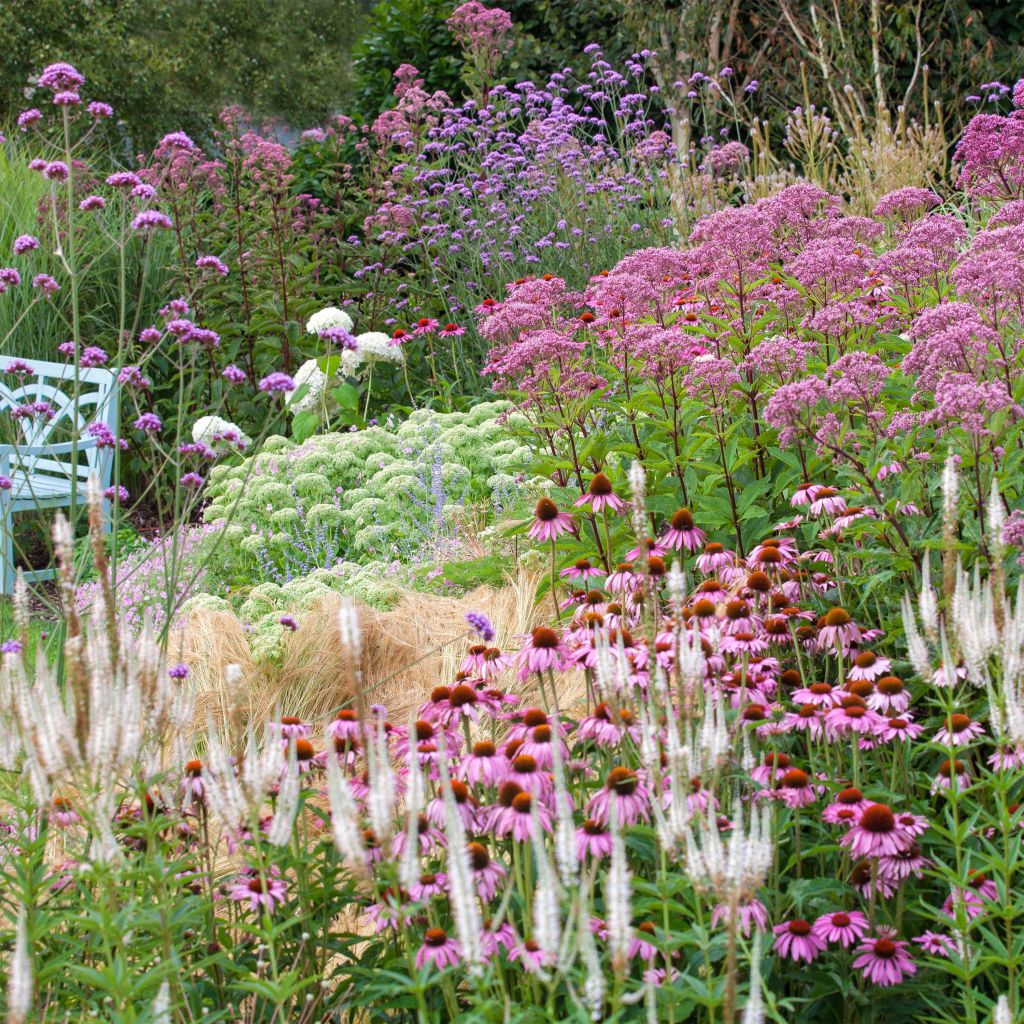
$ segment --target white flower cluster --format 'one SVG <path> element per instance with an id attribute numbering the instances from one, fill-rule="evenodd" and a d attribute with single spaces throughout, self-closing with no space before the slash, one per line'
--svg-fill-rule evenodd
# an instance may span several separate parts
<path id="1" fill-rule="evenodd" d="M 388 335 L 382 332 L 371 331 L 358 335 L 356 339 L 358 347 L 354 350 L 343 351 L 340 372 L 345 375 L 358 376 L 366 366 L 374 362 L 382 362 L 400 365 L 404 362 L 404 353 L 401 346 L 392 344 Z"/>
<path id="2" fill-rule="evenodd" d="M 347 313 L 335 307 L 327 307 L 312 315 L 306 325 L 306 329 L 309 334 L 317 335 L 330 327 L 340 327 L 347 331 L 352 331 L 353 321 Z"/>
<path id="3" fill-rule="evenodd" d="M 296 388 L 289 397 L 288 408 L 292 415 L 306 411 L 319 411 L 323 402 L 323 397 L 330 383 L 330 379 L 319 366 L 318 360 L 312 359 L 307 361 L 295 372 L 294 379 Z M 299 397 L 295 398 L 301 391 L 306 388 L 305 392 Z"/>
<path id="4" fill-rule="evenodd" d="M 197 443 L 214 444 L 214 435 L 234 442 L 241 450 L 251 445 L 251 438 L 243 432 L 234 424 L 218 416 L 205 416 L 196 420 L 192 428 L 192 440 Z"/>

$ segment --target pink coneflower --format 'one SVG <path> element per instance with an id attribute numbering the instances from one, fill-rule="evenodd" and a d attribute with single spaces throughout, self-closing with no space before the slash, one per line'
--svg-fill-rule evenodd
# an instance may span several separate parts
<path id="1" fill-rule="evenodd" d="M 933 780 L 931 788 L 932 795 L 942 790 L 951 789 L 955 778 L 958 791 L 970 786 L 970 777 L 963 762 L 953 759 L 946 759 L 941 764 L 937 774 Z"/>
<path id="2" fill-rule="evenodd" d="M 558 742 L 563 762 L 568 759 L 569 753 L 568 748 L 560 737 L 555 739 L 551 725 L 543 724 L 533 728 L 524 740 L 518 752 L 519 756 L 531 756 L 542 771 L 549 771 L 553 769 L 554 758 L 552 748 L 553 742 Z"/>
<path id="3" fill-rule="evenodd" d="M 716 611 L 715 605 L 726 601 L 729 596 L 719 579 L 713 577 L 706 580 L 699 585 L 694 593 L 694 611 L 697 612 L 696 605 L 702 601 L 711 604 L 710 612 L 713 617 Z"/>
<path id="4" fill-rule="evenodd" d="M 781 801 L 793 808 L 805 806 L 814 802 L 817 797 L 817 792 L 808 773 L 798 768 L 790 768 L 783 775 L 778 784 Z"/>
<path id="5" fill-rule="evenodd" d="M 459 325 L 452 323 L 448 323 L 443 326 L 439 332 L 439 337 L 446 338 L 459 337 L 465 334 L 465 328 Z"/>
<path id="6" fill-rule="evenodd" d="M 479 677 L 484 661 L 484 656 L 487 649 L 487 645 L 483 643 L 471 645 L 467 650 L 467 652 L 460 666 L 460 671 L 471 677 Z"/>
<path id="7" fill-rule="evenodd" d="M 410 898 L 416 902 L 422 902 L 444 894 L 447 888 L 447 878 L 446 874 L 425 873 L 420 876 L 418 880 L 410 886 L 409 893 Z"/>
<path id="8" fill-rule="evenodd" d="M 502 837 L 511 834 L 516 841 L 523 842 L 532 838 L 535 832 L 535 821 L 544 832 L 551 832 L 551 820 L 550 811 L 542 802 L 523 790 L 514 782 L 507 782 L 502 786 L 497 807 L 493 809 L 490 821 L 490 828 L 497 836 Z"/>
<path id="9" fill-rule="evenodd" d="M 829 805 L 822 813 L 822 819 L 825 823 L 851 825 L 856 823 L 864 809 L 870 805 L 859 788 L 848 787 L 837 794 L 834 803 Z"/>
<path id="10" fill-rule="evenodd" d="M 822 487 L 816 491 L 814 498 L 810 502 L 810 514 L 816 517 L 822 515 L 834 516 L 844 511 L 846 507 L 846 502 L 835 489 L 828 487 Z"/>
<path id="11" fill-rule="evenodd" d="M 511 760 L 510 769 L 508 776 L 509 780 L 519 785 L 522 790 L 544 800 L 548 798 L 552 790 L 553 783 L 550 775 L 543 771 L 534 757 L 521 752 L 523 744 L 520 744 Z"/>
<path id="12" fill-rule="evenodd" d="M 613 746 L 617 744 L 622 734 L 622 728 L 613 721 L 611 709 L 607 703 L 601 702 L 596 705 L 592 714 L 580 719 L 576 732 L 577 736 L 582 739 L 589 739 L 599 746 Z"/>
<path id="13" fill-rule="evenodd" d="M 76 813 L 71 804 L 66 798 L 57 795 L 52 802 L 48 818 L 51 825 L 61 828 L 66 828 L 80 821 L 80 816 Z M 200 779 L 199 783 L 200 787 L 199 798 L 202 798 L 202 783 Z"/>
<path id="14" fill-rule="evenodd" d="M 938 744 L 959 746 L 967 743 L 986 732 L 980 722 L 972 721 L 969 716 L 957 713 L 948 716 L 945 725 L 936 732 L 933 741 Z"/>
<path id="15" fill-rule="evenodd" d="M 593 476 L 586 493 L 576 500 L 574 504 L 578 507 L 589 503 L 595 513 L 600 513 L 607 507 L 614 512 L 621 512 L 627 504 L 614 493 L 611 482 L 604 473 L 598 473 Z"/>
<path id="16" fill-rule="evenodd" d="M 478 805 L 466 784 L 459 779 L 451 779 L 450 784 L 450 791 L 454 801 L 457 813 L 466 831 L 475 831 L 478 826 Z M 438 795 L 427 804 L 426 811 L 427 820 L 439 829 L 444 829 L 446 817 L 445 801 L 443 795 Z"/>
<path id="17" fill-rule="evenodd" d="M 446 848 L 447 842 L 445 833 L 433 827 L 425 814 L 419 814 L 417 824 L 417 844 L 422 855 L 427 856 L 436 850 Z M 391 852 L 393 858 L 400 859 L 404 854 L 408 837 L 408 830 L 402 829 L 395 834 L 391 841 Z"/>
<path id="18" fill-rule="evenodd" d="M 842 699 L 842 693 L 834 688 L 831 684 L 824 682 L 818 682 L 805 687 L 797 688 L 791 695 L 793 701 L 802 704 L 809 704 L 821 708 L 830 709 L 839 705 Z"/>
<path id="19" fill-rule="evenodd" d="M 827 537 L 837 536 L 841 530 L 845 529 L 861 518 L 877 518 L 877 511 L 871 506 L 848 506 L 843 512 L 836 517 L 831 527 L 821 532 L 820 537 Z"/>
<path id="20" fill-rule="evenodd" d="M 432 964 L 440 970 L 456 966 L 462 958 L 462 952 L 457 942 L 448 936 L 447 932 L 440 928 L 428 928 L 424 934 L 423 942 L 415 957 L 415 965 L 417 969 L 422 969 L 427 963 Z"/>
<path id="21" fill-rule="evenodd" d="M 578 560 L 569 567 L 560 570 L 559 575 L 562 578 L 573 579 L 585 579 L 593 577 L 601 577 L 605 575 L 603 570 L 593 565 L 589 560 L 584 558 Z"/>
<path id="22" fill-rule="evenodd" d="M 611 804 L 614 802 L 617 823 L 622 827 L 634 824 L 641 819 L 647 821 L 649 814 L 647 803 L 647 791 L 637 773 L 631 769 L 620 766 L 612 769 L 607 776 L 605 784 L 588 802 L 586 809 L 589 816 L 604 824 L 610 823 Z"/>
<path id="23" fill-rule="evenodd" d="M 868 939 L 857 948 L 857 955 L 852 966 L 862 971 L 864 978 L 880 986 L 889 986 L 901 983 L 906 975 L 913 975 L 917 969 L 908 951 L 908 943 L 884 936 L 873 939 Z"/>
<path id="24" fill-rule="evenodd" d="M 751 632 L 738 632 L 724 636 L 720 648 L 722 653 L 731 655 L 744 654 L 754 656 L 762 654 L 768 650 L 769 646 L 767 641 Z"/>
<path id="25" fill-rule="evenodd" d="M 604 824 L 592 818 L 584 819 L 581 826 L 574 832 L 575 846 L 578 859 L 582 861 L 588 856 L 600 859 L 611 856 L 612 844 L 611 834 Z"/>
<path id="26" fill-rule="evenodd" d="M 493 919 L 489 918 L 484 920 L 481 938 L 483 952 L 486 958 L 494 957 L 501 948 L 510 952 L 517 946 L 517 939 L 514 930 L 507 920 L 503 920 L 496 928 Z"/>
<path id="27" fill-rule="evenodd" d="M 834 607 L 828 611 L 820 622 L 818 637 L 818 648 L 823 651 L 830 648 L 842 653 L 845 657 L 849 655 L 852 647 L 861 641 L 861 631 L 844 608 Z"/>
<path id="28" fill-rule="evenodd" d="M 987 758 L 987 762 L 994 771 L 1012 771 L 1024 765 L 1024 745 L 1018 744 L 1013 746 L 1005 744 L 1000 746 Z"/>
<path id="29" fill-rule="evenodd" d="M 469 842 L 468 847 L 469 859 L 478 896 L 483 902 L 489 902 L 494 896 L 499 886 L 507 876 L 507 872 L 503 866 L 492 859 L 485 845 L 479 842 Z"/>
<path id="30" fill-rule="evenodd" d="M 229 890 L 228 898 L 240 902 L 248 901 L 252 912 L 262 908 L 268 913 L 272 913 L 276 905 L 285 901 L 287 888 L 276 867 L 272 866 L 263 876 L 256 870 L 251 868 L 245 873 L 238 877 Z"/>
<path id="31" fill-rule="evenodd" d="M 874 691 L 867 697 L 867 704 L 873 710 L 880 712 L 891 712 L 901 713 L 907 710 L 910 702 L 910 696 L 902 680 L 894 675 L 883 675 L 876 681 Z"/>
<path id="32" fill-rule="evenodd" d="M 723 569 L 727 569 L 735 564 L 736 558 L 734 553 L 724 548 L 722 544 L 715 542 L 705 544 L 702 554 L 698 556 L 695 563 L 698 570 L 704 575 L 714 575 Z"/>
<path id="33" fill-rule="evenodd" d="M 876 655 L 872 650 L 861 650 L 855 655 L 847 673 L 847 679 L 852 681 L 863 680 L 873 681 L 887 675 L 891 669 L 891 661 L 887 658 Z"/>
<path id="34" fill-rule="evenodd" d="M 811 483 L 802 483 L 794 493 L 790 500 L 791 507 L 798 507 L 808 505 L 817 499 L 821 492 L 831 490 L 823 486 Z"/>
<path id="35" fill-rule="evenodd" d="M 900 827 L 894 814 L 885 804 L 875 803 L 863 809 L 857 822 L 840 838 L 840 844 L 849 847 L 853 856 L 860 858 L 867 857 L 892 856 L 907 848 L 911 840 L 905 831 Z"/>
<path id="36" fill-rule="evenodd" d="M 912 875 L 919 878 L 923 875 L 924 870 L 930 863 L 927 858 L 922 856 L 920 845 L 913 841 L 908 848 L 900 853 L 893 856 L 885 856 L 878 858 L 878 867 L 879 875 L 887 881 L 900 882 L 908 878 Z"/>
<path id="37" fill-rule="evenodd" d="M 884 742 L 891 742 L 897 740 L 913 740 L 923 733 L 923 727 L 904 716 L 883 719 L 876 735 Z"/>
<path id="38" fill-rule="evenodd" d="M 535 940 L 529 939 L 522 944 L 516 946 L 508 952 L 508 958 L 510 962 L 521 962 L 524 968 L 530 971 L 538 971 L 553 960 L 553 954 L 545 954 Z"/>
<path id="39" fill-rule="evenodd" d="M 847 948 L 863 938 L 869 927 L 869 923 L 865 915 L 859 911 L 852 911 L 846 912 L 840 911 L 822 915 L 813 923 L 813 932 L 827 943 L 839 942 L 843 948 Z"/>
<path id="40" fill-rule="evenodd" d="M 637 923 L 633 938 L 627 950 L 627 958 L 632 959 L 638 957 L 646 961 L 653 961 L 657 956 L 659 951 L 652 941 L 656 938 L 656 930 L 654 924 L 648 921 Z"/>
<path id="41" fill-rule="evenodd" d="M 789 756 L 783 753 L 769 752 L 764 755 L 762 763 L 751 770 L 750 774 L 752 779 L 763 786 L 769 786 L 780 780 L 791 765 Z"/>
<path id="42" fill-rule="evenodd" d="M 862 896 L 869 900 L 873 889 L 875 895 L 887 899 L 891 898 L 896 892 L 896 887 L 893 882 L 879 874 L 876 867 L 877 861 L 866 858 L 854 863 L 849 876 L 849 884 Z"/>
<path id="43" fill-rule="evenodd" d="M 776 937 L 773 946 L 774 950 L 782 957 L 810 963 L 826 948 L 827 942 L 812 929 L 812 925 L 804 919 L 796 919 L 776 925 L 773 930 Z"/>
<path id="44" fill-rule="evenodd" d="M 514 664 L 514 658 L 510 654 L 502 652 L 499 648 L 490 647 L 485 650 L 480 670 L 480 676 L 485 680 L 492 680 Z"/>
<path id="45" fill-rule="evenodd" d="M 567 652 L 557 632 L 551 628 L 540 626 L 532 631 L 529 642 L 522 647 L 516 657 L 519 667 L 518 677 L 523 680 L 532 673 L 542 673 L 548 670 L 558 671 L 562 669 Z"/>
<path id="46" fill-rule="evenodd" d="M 333 739 L 347 741 L 355 746 L 360 742 L 362 731 L 357 712 L 352 709 L 342 709 L 328 725 L 326 731 Z"/>
<path id="47" fill-rule="evenodd" d="M 950 936 L 930 931 L 925 931 L 919 936 L 915 937 L 912 941 L 920 945 L 923 951 L 929 955 L 947 958 L 956 951 L 956 943 Z"/>
<path id="48" fill-rule="evenodd" d="M 660 542 L 667 547 L 677 551 L 685 550 L 692 553 L 704 545 L 706 538 L 705 532 L 696 526 L 692 514 L 689 509 L 684 507 L 677 510 L 670 519 L 668 528 L 661 538 Z"/>
<path id="49" fill-rule="evenodd" d="M 458 769 L 468 783 L 494 787 L 499 785 L 507 779 L 510 767 L 510 760 L 490 741 L 480 741 L 474 743 L 469 754 L 461 762 Z"/>
<path id="50" fill-rule="evenodd" d="M 614 570 L 608 577 L 606 581 L 606 586 L 609 592 L 628 594 L 640 588 L 643 583 L 643 574 L 635 570 L 632 563 L 627 562 L 617 564 Z"/>
<path id="51" fill-rule="evenodd" d="M 558 506 L 549 498 L 543 497 L 537 501 L 533 523 L 528 531 L 528 535 L 531 539 L 543 542 L 553 541 L 563 534 L 569 532 L 573 532 L 573 521 L 571 515 L 559 511 Z"/>
<path id="52" fill-rule="evenodd" d="M 966 666 L 962 664 L 957 665 L 951 669 L 940 663 L 933 675 L 932 680 L 933 685 L 942 688 L 949 688 L 966 679 L 968 674 Z"/>
<path id="53" fill-rule="evenodd" d="M 429 334 L 434 333 L 440 325 L 438 321 L 432 318 L 425 317 L 418 320 L 413 327 L 412 333 L 415 335 Z"/>
<path id="54" fill-rule="evenodd" d="M 738 904 L 735 909 L 735 913 L 738 918 L 738 926 L 740 931 L 745 937 L 749 937 L 753 926 L 762 932 L 767 930 L 768 924 L 767 911 L 763 904 L 756 898 L 748 902 Z M 728 903 L 720 903 L 713 908 L 710 920 L 711 927 L 716 927 L 723 923 L 729 923 L 734 915 Z"/>
<path id="55" fill-rule="evenodd" d="M 969 876 L 968 888 L 954 888 L 943 904 L 941 912 L 951 919 L 955 918 L 957 902 L 962 903 L 968 920 L 972 920 L 985 912 L 987 902 L 998 901 L 999 895 L 997 886 L 982 873 L 977 871 L 970 871 Z"/>
<path id="56" fill-rule="evenodd" d="M 282 739 L 287 740 L 293 738 L 302 738 L 306 737 L 310 734 L 311 728 L 309 724 L 305 723 L 299 718 L 295 716 L 283 716 L 278 723 L 274 723 L 274 727 L 278 732 Z"/>
<path id="57" fill-rule="evenodd" d="M 186 807 L 190 806 L 193 801 L 203 802 L 205 793 L 204 781 L 202 777 L 203 765 L 201 760 L 189 760 L 184 766 L 183 774 L 180 786 Z"/>
<path id="58" fill-rule="evenodd" d="M 645 537 L 638 545 L 628 551 L 625 556 L 626 561 L 630 562 L 634 562 L 640 559 L 644 559 L 657 558 L 662 560 L 667 552 L 667 548 L 662 545 L 662 541 L 649 537 Z"/>
<path id="59" fill-rule="evenodd" d="M 811 738 L 816 738 L 824 734 L 823 714 L 821 709 L 812 704 L 803 704 L 794 712 L 786 712 L 780 724 L 782 731 L 800 731 L 807 732 Z"/>

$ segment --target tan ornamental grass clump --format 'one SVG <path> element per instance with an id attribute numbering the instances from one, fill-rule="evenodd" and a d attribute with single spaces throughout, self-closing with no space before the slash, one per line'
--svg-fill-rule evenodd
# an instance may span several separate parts
<path id="1" fill-rule="evenodd" d="M 188 665 L 195 711 L 193 734 L 205 732 L 208 721 L 219 727 L 263 722 L 281 714 L 296 716 L 306 721 L 323 723 L 354 697 L 355 683 L 347 657 L 338 639 L 337 622 L 342 595 L 331 595 L 296 617 L 299 629 L 285 633 L 283 655 L 273 663 L 257 663 L 250 654 L 243 622 L 231 612 L 198 610 L 189 614 L 170 643 L 174 658 Z M 453 680 L 469 644 L 476 640 L 464 617 L 471 610 L 488 616 L 496 631 L 496 644 L 504 649 L 518 650 L 519 637 L 539 622 L 534 601 L 540 574 L 521 570 L 501 588 L 481 587 L 458 599 L 406 590 L 392 610 L 381 611 L 357 605 L 362 633 L 361 669 L 368 702 L 384 704 L 392 721 L 402 721 L 440 684 Z"/>

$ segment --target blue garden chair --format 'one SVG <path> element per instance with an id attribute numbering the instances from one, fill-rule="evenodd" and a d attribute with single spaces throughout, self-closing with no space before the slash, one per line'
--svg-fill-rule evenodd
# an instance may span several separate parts
<path id="1" fill-rule="evenodd" d="M 0 360 L 0 416 L 6 420 L 6 438 L 14 443 L 0 443 L 0 475 L 11 482 L 10 488 L 0 488 L 0 593 L 11 594 L 15 579 L 13 529 L 15 513 L 39 509 L 68 507 L 85 503 L 88 478 L 95 474 L 104 490 L 110 486 L 114 451 L 109 447 L 99 448 L 98 439 L 87 431 L 91 424 L 103 423 L 115 437 L 118 429 L 118 391 L 115 373 L 101 368 L 78 369 L 77 389 L 73 365 L 17 359 L 31 371 L 20 375 L 2 373 L 9 361 Z M 14 417 L 13 411 L 37 403 L 46 403 L 47 413 Z M 24 571 L 26 581 L 53 578 L 55 569 Z M 104 501 L 104 513 L 109 512 L 109 502 Z"/>

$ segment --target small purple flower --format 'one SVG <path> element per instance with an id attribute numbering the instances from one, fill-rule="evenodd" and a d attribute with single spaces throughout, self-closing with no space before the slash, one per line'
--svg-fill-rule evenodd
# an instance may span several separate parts
<path id="1" fill-rule="evenodd" d="M 105 499 L 112 501 L 116 499 L 121 503 L 126 503 L 130 496 L 127 488 L 120 486 L 116 487 L 112 486 L 105 489 L 103 495 Z"/>
<path id="2" fill-rule="evenodd" d="M 17 654 L 21 652 L 23 648 L 21 642 L 14 640 L 10 640 L 0 643 L 0 653 L 5 654 Z"/>
<path id="3" fill-rule="evenodd" d="M 41 121 L 43 115 L 39 109 L 35 108 L 31 108 L 19 113 L 17 120 L 17 125 L 22 131 L 26 131 L 31 127 Z"/>
<path id="4" fill-rule="evenodd" d="M 113 109 L 109 104 L 99 101 L 93 101 L 88 104 L 87 109 L 88 113 L 93 117 L 97 119 L 105 118 L 109 118 L 113 116 Z"/>
<path id="5" fill-rule="evenodd" d="M 169 217 L 159 211 L 149 209 L 142 211 L 132 220 L 131 225 L 132 229 L 138 231 L 150 231 L 158 229 L 168 229 L 172 228 L 172 223 Z"/>
<path id="6" fill-rule="evenodd" d="M 183 475 L 180 480 L 181 485 L 187 488 L 197 488 L 203 485 L 203 479 L 198 473 L 192 472 L 188 472 Z"/>
<path id="7" fill-rule="evenodd" d="M 240 384 L 246 380 L 246 376 L 245 372 L 235 365 L 231 364 L 222 371 L 222 377 L 230 383 L 235 384 Z"/>
<path id="8" fill-rule="evenodd" d="M 17 237 L 13 244 L 13 251 L 15 255 L 20 255 L 32 250 L 38 249 L 40 244 L 38 239 L 34 236 L 25 234 Z"/>
<path id="9" fill-rule="evenodd" d="M 325 329 L 318 334 L 320 338 L 338 347 L 343 350 L 355 351 L 358 347 L 357 339 L 347 330 L 343 327 L 339 326 L 334 326 Z"/>
<path id="10" fill-rule="evenodd" d="M 52 161 L 45 164 L 42 170 L 43 177 L 48 180 L 62 182 L 67 180 L 70 174 L 70 171 L 67 164 L 61 161 Z"/>
<path id="11" fill-rule="evenodd" d="M 156 196 L 156 188 L 150 184 L 141 181 L 132 188 L 130 193 L 131 197 L 149 200 Z"/>
<path id="12" fill-rule="evenodd" d="M 79 209 L 86 212 L 105 209 L 106 201 L 103 197 L 96 195 L 90 195 L 83 199 L 79 204 Z"/>
<path id="13" fill-rule="evenodd" d="M 138 367 L 132 366 L 126 366 L 119 371 L 117 380 L 121 384 L 128 387 L 143 390 L 149 390 L 151 387 L 151 381 L 143 375 Z"/>
<path id="14" fill-rule="evenodd" d="M 76 106 L 81 104 L 81 98 L 78 93 L 70 90 L 65 90 L 55 94 L 53 100 L 54 106 Z"/>
<path id="15" fill-rule="evenodd" d="M 293 379 L 289 375 L 279 372 L 274 372 L 265 377 L 260 381 L 258 386 L 260 390 L 268 393 L 279 392 L 289 392 L 295 390 L 295 384 Z"/>
<path id="16" fill-rule="evenodd" d="M 60 286 L 56 280 L 51 276 L 47 274 L 39 274 L 32 278 L 32 287 L 40 289 L 48 296 L 53 294 L 60 290 Z"/>
<path id="17" fill-rule="evenodd" d="M 213 271 L 220 276 L 228 276 L 229 272 L 228 266 L 216 256 L 210 255 L 203 255 L 196 258 L 195 265 L 201 269 L 208 269 Z"/>
<path id="18" fill-rule="evenodd" d="M 483 640 L 488 642 L 494 639 L 496 634 L 492 625 L 488 617 L 479 612 L 471 611 L 465 614 L 466 620 L 470 625 L 480 636 Z"/>
<path id="19" fill-rule="evenodd" d="M 80 361 L 80 365 L 85 368 L 90 368 L 104 365 L 108 361 L 109 357 L 105 351 L 96 346 L 88 346 L 82 352 Z"/>
<path id="20" fill-rule="evenodd" d="M 141 331 L 139 337 L 140 342 L 147 345 L 154 345 L 160 342 L 161 336 L 160 330 L 153 326 L 149 326 Z"/>
<path id="21" fill-rule="evenodd" d="M 284 627 L 294 632 L 298 629 L 298 622 L 292 615 L 284 615 L 279 618 L 279 624 Z"/>
<path id="22" fill-rule="evenodd" d="M 64 62 L 57 62 L 47 66 L 39 76 L 38 83 L 40 87 L 56 91 L 67 90 L 78 90 L 85 81 L 85 77 L 78 70 L 68 63 Z"/>
<path id="23" fill-rule="evenodd" d="M 182 663 L 172 665 L 168 669 L 168 676 L 173 679 L 177 679 L 182 680 L 187 678 L 189 674 L 189 670 L 188 666 Z"/>
<path id="24" fill-rule="evenodd" d="M 10 490 L 13 486 L 12 480 L 8 477 L 0 474 L 0 490 Z"/>
<path id="25" fill-rule="evenodd" d="M 159 417 L 154 413 L 148 412 L 139 416 L 134 423 L 135 429 L 154 433 L 159 432 L 162 428 L 162 423 Z"/>
<path id="26" fill-rule="evenodd" d="M 106 184 L 112 187 L 119 188 L 131 188 L 141 183 L 141 179 L 132 172 L 116 172 L 106 178 Z"/>
<path id="27" fill-rule="evenodd" d="M 14 268 L 6 267 L 0 269 L 0 292 L 4 291 L 9 287 L 15 287 L 21 284 L 21 278 L 19 272 Z"/>
<path id="28" fill-rule="evenodd" d="M 27 375 L 33 373 L 32 369 L 25 361 L 18 359 L 14 359 L 4 369 L 4 373 L 15 374 L 21 376 Z"/>

